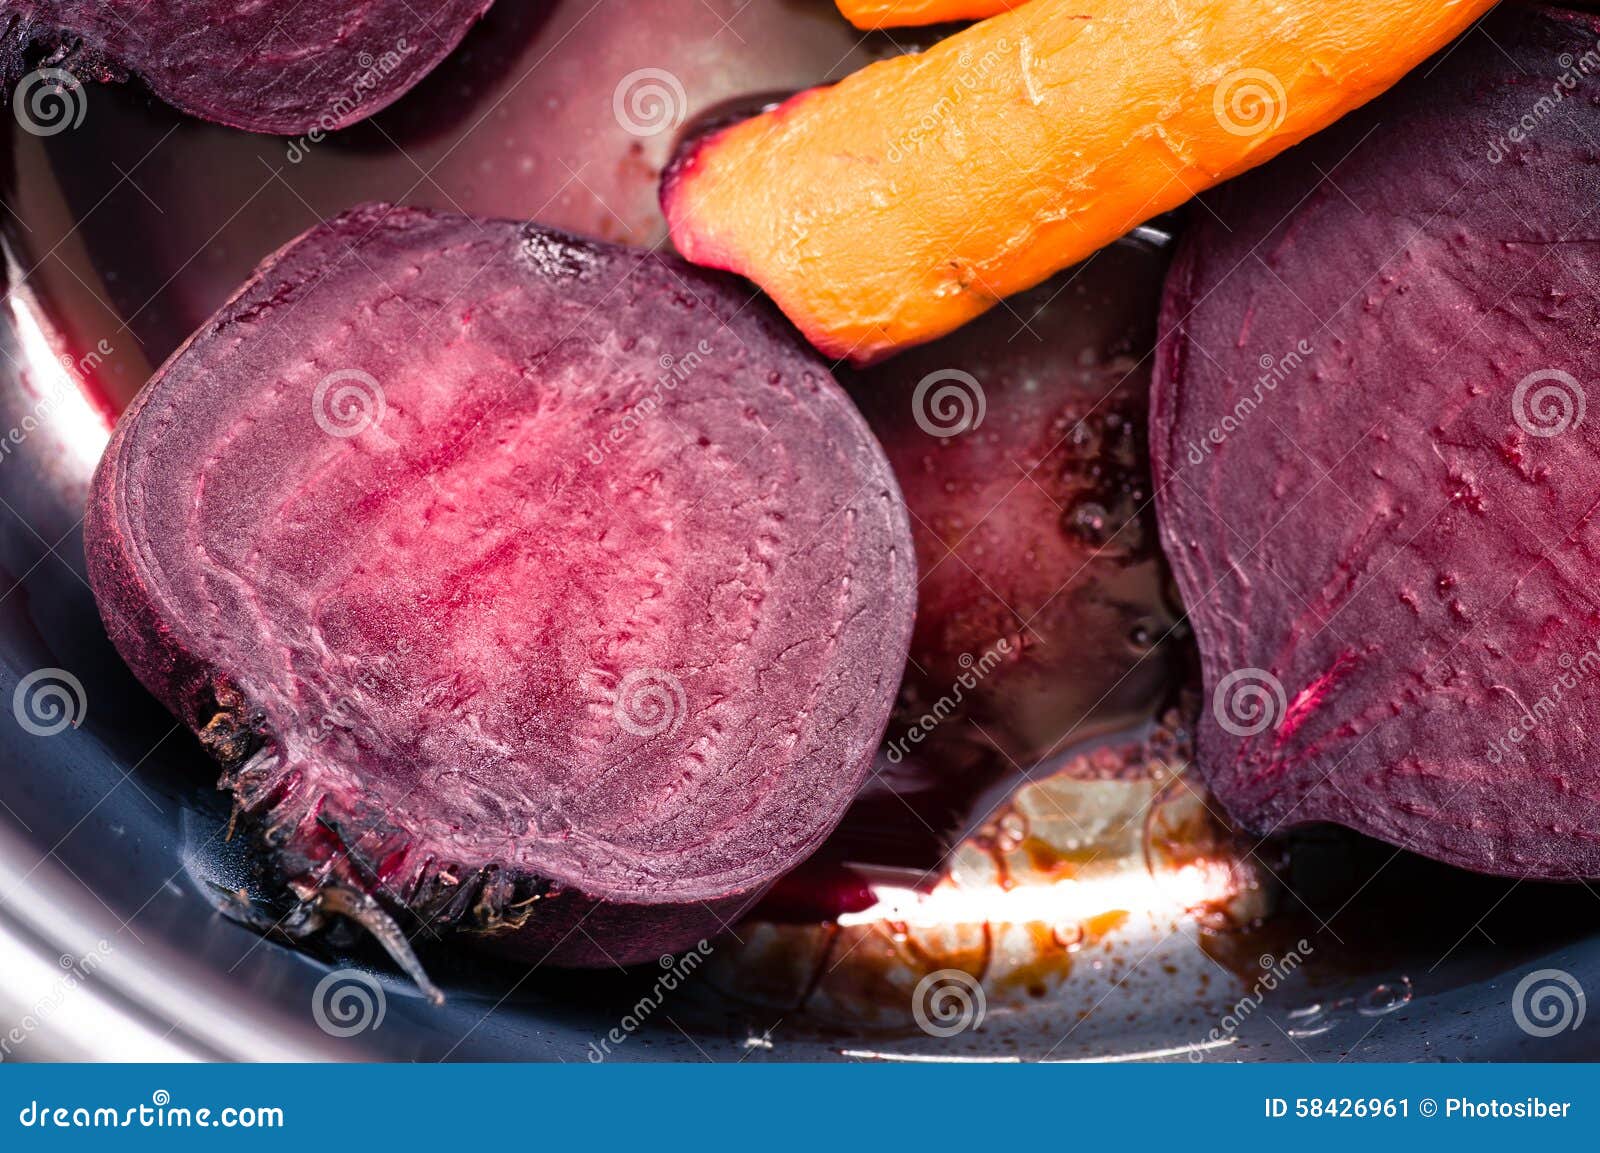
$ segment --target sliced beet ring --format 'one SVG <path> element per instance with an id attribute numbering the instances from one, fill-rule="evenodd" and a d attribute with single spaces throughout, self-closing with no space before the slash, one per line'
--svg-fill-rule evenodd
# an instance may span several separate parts
<path id="1" fill-rule="evenodd" d="M 577 240 L 528 225 L 369 205 L 313 230 L 280 252 L 160 370 L 121 420 L 95 479 L 85 531 L 91 580 L 111 637 L 139 678 L 225 762 L 224 781 L 292 887 L 309 904 L 364 895 L 435 925 L 476 930 L 519 958 L 579 965 L 639 962 L 709 937 L 823 840 L 864 778 L 888 716 L 908 648 L 916 574 L 904 505 L 878 444 L 830 375 L 767 308 L 730 283 L 666 258 Z"/>

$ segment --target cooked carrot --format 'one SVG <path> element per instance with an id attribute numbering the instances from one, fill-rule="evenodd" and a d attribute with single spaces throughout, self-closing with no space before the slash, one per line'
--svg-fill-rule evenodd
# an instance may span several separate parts
<path id="1" fill-rule="evenodd" d="M 949 21 L 976 20 L 1019 7 L 1028 0 L 837 0 L 839 9 L 857 28 L 870 29 L 898 26 L 921 25 Z"/>
<path id="2" fill-rule="evenodd" d="M 669 171 L 661 194 L 675 244 L 692 261 L 745 274 L 767 291 L 821 351 L 862 364 L 943 334 L 1206 188 L 1262 162 L 1379 94 L 1469 26 L 1494 0 L 1091 0 L 1036 0 L 975 25 L 921 53 L 875 63 L 830 88 L 810 90 L 761 115 L 706 138 Z"/>

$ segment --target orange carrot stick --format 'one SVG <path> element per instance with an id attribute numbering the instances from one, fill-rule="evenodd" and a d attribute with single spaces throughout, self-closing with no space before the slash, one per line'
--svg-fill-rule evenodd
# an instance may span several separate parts
<path id="1" fill-rule="evenodd" d="M 930 24 L 949 21 L 976 20 L 1019 7 L 1028 0 L 837 0 L 839 9 L 856 27 L 864 29 Z"/>
<path id="2" fill-rule="evenodd" d="M 704 140 L 667 174 L 661 195 L 676 246 L 691 260 L 745 274 L 763 287 L 821 351 L 862 364 L 937 337 L 1203 190 L 1268 159 L 1379 94 L 1494 5 L 1490 0 L 1036 0 L 970 27 L 921 53 L 875 63 L 830 88 L 813 90 Z"/>

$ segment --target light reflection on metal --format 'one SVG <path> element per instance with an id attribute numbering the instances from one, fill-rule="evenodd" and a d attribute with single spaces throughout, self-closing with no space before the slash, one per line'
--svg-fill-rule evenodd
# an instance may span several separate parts
<path id="1" fill-rule="evenodd" d="M 1237 1038 L 1228 1037 L 1194 1044 L 1084 1058 L 1044 1058 L 1038 1064 L 1101 1064 L 1149 1062 L 1180 1058 L 1189 1059 L 1195 1052 L 1209 1052 L 1228 1048 L 1236 1043 Z M 990 1064 L 1004 1063 L 1023 1064 L 1023 1057 L 1007 1055 L 984 1055 L 909 1053 L 867 1049 L 843 1049 L 841 1055 L 851 1059 L 909 1063 Z"/>
<path id="2" fill-rule="evenodd" d="M 69 450 L 88 471 L 97 463 L 110 437 L 110 423 L 88 398 L 76 361 L 60 350 L 60 342 L 52 340 L 27 293 L 16 289 L 7 294 L 21 357 L 21 411 L 13 415 L 13 428 L 0 430 L 0 436 L 9 437 L 13 443 L 48 428 L 50 437 Z"/>
<path id="3" fill-rule="evenodd" d="M 1158 879 L 1147 872 L 1128 871 L 1085 880 L 1067 879 L 1040 885 L 1030 884 L 1007 890 L 999 888 L 966 889 L 944 883 L 927 893 L 889 886 L 876 889 L 877 903 L 866 909 L 839 916 L 839 926 L 867 925 L 881 921 L 921 928 L 972 922 L 1047 923 L 1079 922 L 1112 912 L 1141 912 L 1156 916 L 1175 916 L 1230 895 L 1229 870 L 1208 865 L 1187 865 Z"/>
<path id="4" fill-rule="evenodd" d="M 711 966 L 712 979 L 724 992 L 753 1003 L 802 1011 L 819 1022 L 899 1028 L 908 1024 L 919 980 L 943 970 L 957 970 L 981 985 L 991 1014 L 1027 1006 L 1047 1010 L 1097 1004 L 1136 961 L 1170 974 L 1187 965 L 1190 979 L 1209 979 L 1219 968 L 1194 946 L 1201 924 L 1246 924 L 1269 912 L 1272 894 L 1246 853 L 1216 819 L 1201 788 L 1183 778 L 1183 769 L 1135 747 L 1120 766 L 1077 760 L 1048 778 L 1025 784 L 952 851 L 941 874 L 924 886 L 906 870 L 855 868 L 874 901 L 827 923 L 747 922 Z"/>

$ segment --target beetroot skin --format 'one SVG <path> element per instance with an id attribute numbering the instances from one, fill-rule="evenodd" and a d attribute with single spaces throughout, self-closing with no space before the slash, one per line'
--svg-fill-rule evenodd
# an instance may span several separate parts
<path id="1" fill-rule="evenodd" d="M 529 960 L 582 966 L 640 962 L 714 934 L 825 838 L 864 779 L 892 704 L 911 634 L 916 570 L 904 507 L 880 448 L 824 367 L 739 287 L 668 258 L 584 242 L 532 226 L 380 206 L 352 211 L 287 246 L 160 370 L 121 421 L 96 477 L 85 531 L 92 583 L 114 643 L 141 679 L 227 766 L 222 780 L 307 909 L 343 913 L 375 897 L 391 912 L 485 935 L 494 949 Z"/>
<path id="2" fill-rule="evenodd" d="M 310 4 L 287 0 L 157 0 L 151 3 L 121 4 L 100 0 L 0 0 L 0 75 L 8 98 L 24 72 L 40 63 L 73 72 L 79 79 L 120 80 L 135 75 L 163 100 L 192 115 L 251 131 L 289 135 L 337 129 L 367 117 L 400 97 L 452 51 L 493 0 L 319 0 Z"/>
<path id="3" fill-rule="evenodd" d="M 1213 791 L 1234 816 L 1258 832 L 1315 820 L 1334 821 L 1444 861 L 1491 873 L 1542 878 L 1600 877 L 1600 665 L 1595 504 L 1600 425 L 1583 395 L 1596 379 L 1594 287 L 1600 280 L 1594 217 L 1600 115 L 1599 20 L 1558 10 L 1503 6 L 1484 27 L 1380 101 L 1261 170 L 1205 198 L 1169 280 L 1154 400 L 1152 443 L 1163 537 L 1201 646 L 1208 697 L 1200 734 L 1200 763 Z"/>

